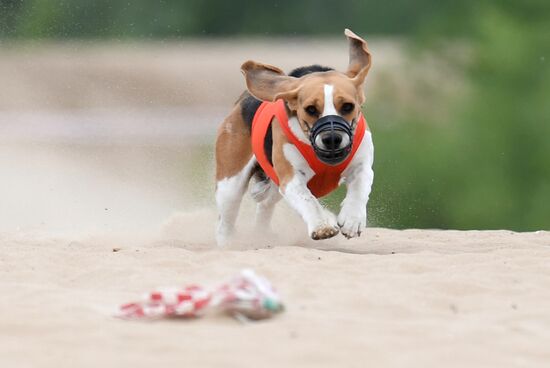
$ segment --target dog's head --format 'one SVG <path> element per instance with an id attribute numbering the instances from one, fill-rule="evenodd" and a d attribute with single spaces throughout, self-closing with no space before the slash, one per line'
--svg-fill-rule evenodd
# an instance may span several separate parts
<path id="1" fill-rule="evenodd" d="M 361 107 L 365 99 L 363 88 L 364 81 L 371 65 L 371 55 L 365 41 L 347 28 L 345 34 L 349 41 L 349 64 L 346 73 L 332 70 L 307 74 L 299 78 L 286 75 L 282 70 L 276 67 L 252 61 L 245 62 L 241 68 L 246 80 L 247 87 L 250 93 L 258 99 L 266 101 L 285 100 L 292 114 L 296 116 L 303 132 L 309 135 L 311 142 L 322 160 L 322 150 L 331 151 L 332 162 L 327 157 L 327 163 L 336 163 L 343 160 L 335 154 L 336 150 L 343 154 L 350 148 L 354 125 L 361 111 Z"/>

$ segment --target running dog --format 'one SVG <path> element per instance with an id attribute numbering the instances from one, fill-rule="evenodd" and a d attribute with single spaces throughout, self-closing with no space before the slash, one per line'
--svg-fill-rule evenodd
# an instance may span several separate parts
<path id="1" fill-rule="evenodd" d="M 359 237 L 367 222 L 367 205 L 373 179 L 373 146 L 371 134 L 360 109 L 365 101 L 363 86 L 371 64 L 371 55 L 364 40 L 346 28 L 345 34 L 349 41 L 349 64 L 346 72 L 340 72 L 328 67 L 315 65 L 297 68 L 287 75 L 278 67 L 247 60 L 241 67 L 247 87 L 219 128 L 216 143 L 216 201 L 219 213 L 216 237 L 219 245 L 227 244 L 233 232 L 242 197 L 248 187 L 251 195 L 257 203 L 256 226 L 261 231 L 268 230 L 275 204 L 283 197 L 305 222 L 311 238 L 317 240 L 331 238 L 340 232 L 347 238 Z M 339 186 L 343 182 L 347 187 L 347 193 L 338 216 L 324 208 L 317 200 Z"/>

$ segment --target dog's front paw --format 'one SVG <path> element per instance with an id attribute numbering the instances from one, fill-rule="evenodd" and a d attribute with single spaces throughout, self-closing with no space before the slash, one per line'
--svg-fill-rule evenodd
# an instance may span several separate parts
<path id="1" fill-rule="evenodd" d="M 338 217 L 338 224 L 343 235 L 348 239 L 360 236 L 362 230 L 366 225 L 366 209 L 364 208 L 352 209 L 348 207 L 343 207 Z"/>
<path id="2" fill-rule="evenodd" d="M 310 235 L 313 240 L 318 240 L 327 239 L 333 237 L 339 233 L 340 229 L 337 223 L 335 216 L 331 213 L 327 212 L 324 217 L 326 217 L 322 221 L 315 225 L 310 231 Z"/>
<path id="3" fill-rule="evenodd" d="M 339 233 L 339 228 L 336 226 L 322 226 L 314 230 L 311 234 L 311 238 L 314 240 L 318 240 L 327 239 L 333 237 Z"/>

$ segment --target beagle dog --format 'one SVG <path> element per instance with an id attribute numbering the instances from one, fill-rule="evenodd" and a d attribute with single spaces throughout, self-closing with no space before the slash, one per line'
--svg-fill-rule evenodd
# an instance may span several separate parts
<path id="1" fill-rule="evenodd" d="M 216 201 L 219 213 L 216 235 L 218 245 L 227 244 L 233 232 L 242 197 L 248 188 L 251 195 L 257 203 L 256 226 L 259 231 L 268 231 L 274 207 L 281 197 L 305 220 L 310 238 L 315 240 L 331 238 L 340 232 L 347 238 L 359 237 L 367 222 L 366 208 L 373 180 L 373 146 L 371 134 L 362 114 L 361 107 L 365 101 L 363 85 L 371 64 L 371 55 L 365 41 L 347 28 L 345 34 L 349 41 L 349 64 L 346 72 L 335 71 L 331 68 L 317 65 L 298 68 L 287 75 L 277 67 L 252 61 L 245 62 L 241 67 L 247 87 L 219 128 L 216 143 Z M 344 182 L 348 191 L 337 216 L 323 207 L 317 199 L 330 192 Z"/>

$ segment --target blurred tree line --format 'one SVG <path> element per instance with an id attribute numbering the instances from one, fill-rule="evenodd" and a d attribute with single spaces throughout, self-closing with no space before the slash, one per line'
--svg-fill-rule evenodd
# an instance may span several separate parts
<path id="1" fill-rule="evenodd" d="M 375 124 L 376 167 L 376 184 L 371 207 L 376 223 L 401 227 L 473 229 L 496 229 L 503 228 L 521 231 L 544 229 L 550 229 L 550 2 L 544 0 L 465 1 L 461 3 L 466 11 L 462 13 L 451 13 L 429 27 L 419 30 L 419 37 L 414 44 L 416 50 L 432 50 L 462 71 L 466 92 L 444 103 L 448 118 L 443 122 L 433 121 L 428 114 L 421 113 L 406 106 L 395 106 L 413 112 L 399 124 L 385 127 L 386 116 L 379 116 L 374 108 L 369 117 Z M 464 40 L 469 47 L 467 62 L 455 51 L 449 52 L 448 43 L 454 39 Z"/>
<path id="2" fill-rule="evenodd" d="M 343 27 L 350 27 L 360 34 L 397 35 L 409 41 L 411 65 L 421 63 L 427 53 L 445 60 L 462 76 L 465 92 L 443 101 L 437 98 L 437 88 L 430 94 L 424 93 L 420 84 L 417 91 L 424 105 L 444 110 L 444 115 L 432 114 L 411 104 L 397 104 L 393 97 L 400 87 L 396 86 L 382 98 L 369 102 L 367 116 L 373 129 L 376 149 L 375 182 L 370 204 L 370 221 L 379 226 L 433 228 L 538 230 L 550 227 L 550 0 L 463 0 L 459 2 L 436 0 L 416 0 L 370 1 L 366 0 L 318 1 L 169 0 L 153 1 L 68 0 L 60 1 L 34 0 L 0 0 L 0 38 L 165 38 L 186 36 L 285 35 L 341 35 Z M 451 46 L 456 44 L 467 45 L 463 48 Z"/>
<path id="3" fill-rule="evenodd" d="M 284 35 L 341 34 L 343 28 L 350 27 L 357 32 L 375 34 L 406 34 L 415 30 L 421 25 L 431 21 L 437 13 L 448 9 L 452 5 L 441 6 L 442 2 L 437 0 L 401 0 L 385 1 L 345 0 L 340 1 L 288 0 L 259 1 L 243 0 L 160 0 L 156 1 L 144 0 L 65 0 L 61 1 L 39 0 L 0 0 L 0 21 L 2 25 L 0 35 L 4 37 L 21 38 L 121 38 L 137 37 L 142 38 L 191 36 L 204 35 L 208 36 L 259 35 Z"/>

